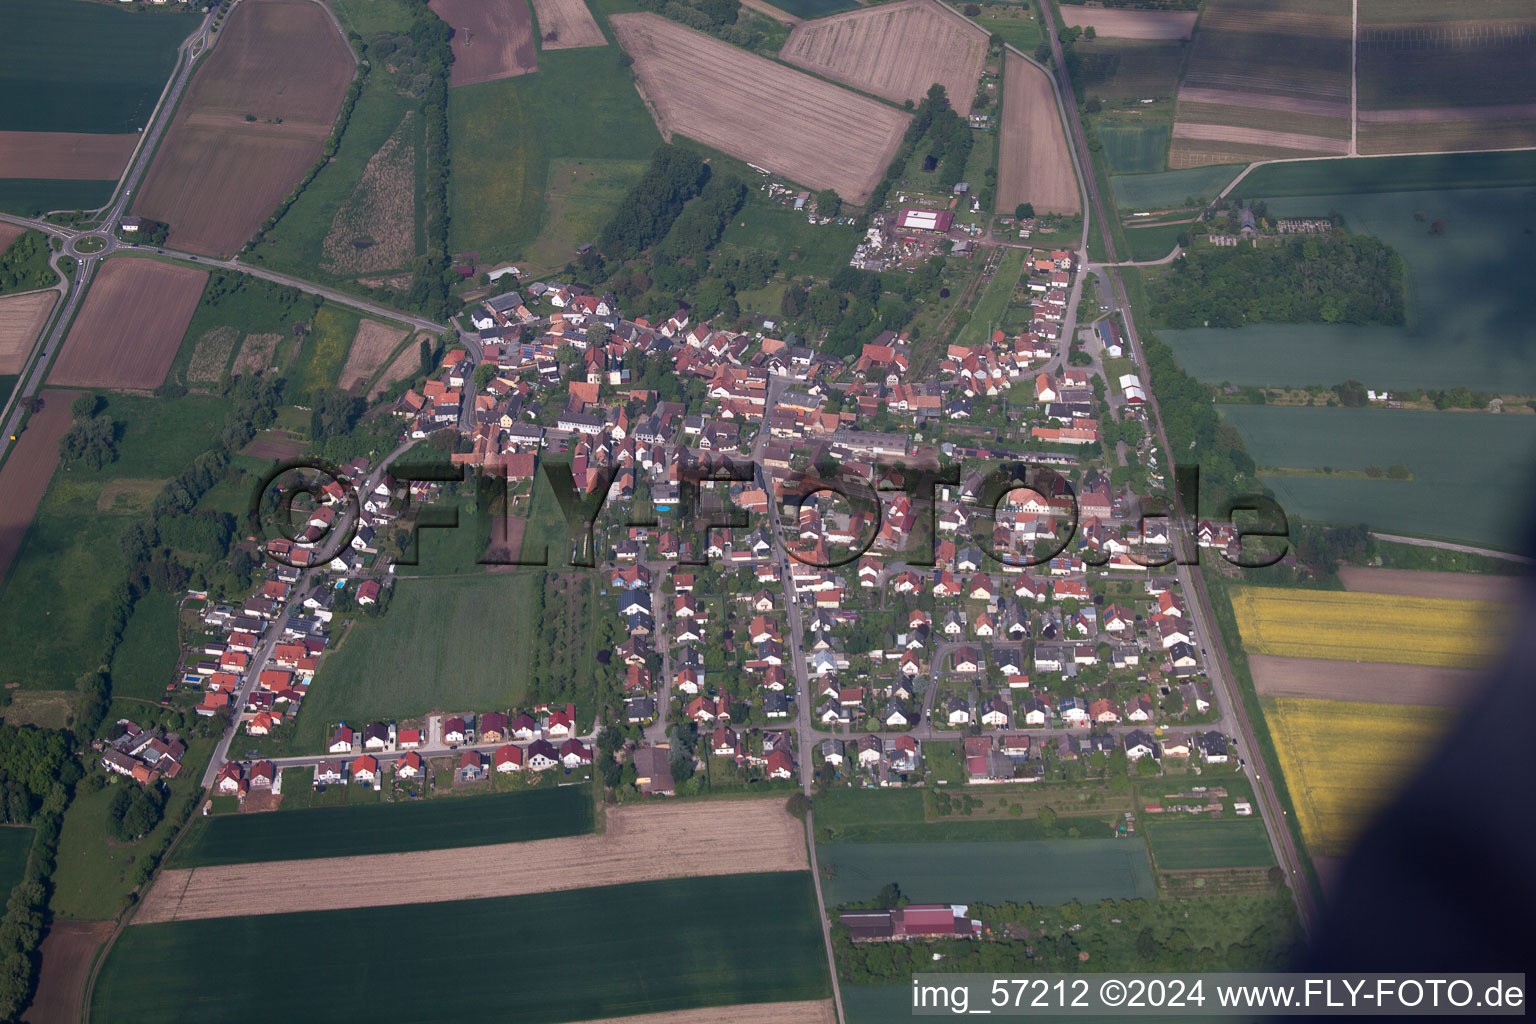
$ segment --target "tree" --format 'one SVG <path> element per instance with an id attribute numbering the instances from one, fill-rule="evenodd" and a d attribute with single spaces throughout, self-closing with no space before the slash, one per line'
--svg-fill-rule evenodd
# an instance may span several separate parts
<path id="1" fill-rule="evenodd" d="M 1049 832 L 1055 828 L 1058 818 L 1057 813 L 1048 805 L 1042 805 L 1037 812 L 1037 821 L 1044 831 Z"/>
<path id="2" fill-rule="evenodd" d="M 797 791 L 788 798 L 786 805 L 786 810 L 798 819 L 803 821 L 811 808 L 811 800 L 802 791 Z"/>
<path id="3" fill-rule="evenodd" d="M 973 18 L 978 17 L 981 13 L 981 8 L 978 4 L 973 3 L 965 5 L 963 9 L 965 16 Z"/>
<path id="4" fill-rule="evenodd" d="M 473 376 L 473 380 L 477 390 L 483 390 L 497 375 L 498 370 L 495 364 L 488 362 L 484 362 L 476 366 Z"/>
<path id="5" fill-rule="evenodd" d="M 1015 215 L 1016 219 L 1021 220 L 1033 219 L 1035 216 L 1035 212 L 1031 203 L 1025 202 L 1017 205 L 1015 211 Z"/>
<path id="6" fill-rule="evenodd" d="M 1005 44 L 1005 38 L 999 33 L 994 32 L 989 37 L 989 47 L 994 48 L 1002 48 Z"/>
<path id="7" fill-rule="evenodd" d="M 1399 462 L 1389 466 L 1386 472 L 1387 479 L 1398 480 L 1405 480 L 1410 478 L 1412 474 L 1406 465 Z"/>
<path id="8" fill-rule="evenodd" d="M 816 198 L 817 212 L 819 216 L 826 218 L 836 218 L 840 211 L 842 202 L 840 197 L 834 189 L 828 188 L 817 193 Z"/>
<path id="9" fill-rule="evenodd" d="M 1096 114 L 1102 111 L 1102 101 L 1096 96 L 1088 98 L 1085 104 L 1085 112 L 1089 114 Z"/>
<path id="10" fill-rule="evenodd" d="M 1091 40 L 1096 38 L 1096 30 L 1094 26 L 1091 25 L 1084 28 L 1083 33 L 1084 38 Z"/>
<path id="11" fill-rule="evenodd" d="M 99 410 L 100 400 L 98 396 L 90 393 L 78 395 L 71 405 L 71 414 L 73 420 L 80 420 L 93 418 Z"/>
<path id="12" fill-rule="evenodd" d="M 1366 387 L 1360 381 L 1351 379 L 1342 383 L 1335 389 L 1341 404 L 1346 407 L 1365 407 L 1368 403 L 1368 396 Z"/>
<path id="13" fill-rule="evenodd" d="M 877 905 L 883 909 L 894 909 L 900 906 L 902 897 L 901 891 L 897 883 L 891 882 L 881 888 L 876 898 Z"/>

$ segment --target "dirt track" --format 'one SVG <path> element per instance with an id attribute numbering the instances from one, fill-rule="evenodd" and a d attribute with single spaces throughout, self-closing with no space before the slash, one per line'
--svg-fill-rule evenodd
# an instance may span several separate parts
<path id="1" fill-rule="evenodd" d="M 47 317 L 59 295 L 51 288 L 0 297 L 0 374 L 16 374 L 20 372 Z M 7 397 L 0 393 L 0 401 Z"/>
<path id="2" fill-rule="evenodd" d="M 450 74 L 451 86 L 469 85 L 528 73 L 537 70 L 532 17 L 526 0 L 431 0 L 430 7 L 454 31 L 451 43 L 454 59 Z"/>
<path id="3" fill-rule="evenodd" d="M 607 45 L 607 40 L 583 0 L 533 0 L 533 6 L 541 35 L 540 47 L 547 50 L 602 46 Z M 549 38 L 552 32 L 556 38 Z"/>
<path id="4" fill-rule="evenodd" d="M 1098 37 L 1144 40 L 1174 40 L 1191 38 L 1198 12 L 1105 9 L 1074 6 L 1063 4 L 1060 9 L 1063 22 L 1069 26 L 1093 27 Z"/>
<path id="5" fill-rule="evenodd" d="M 867 92 L 897 101 L 920 101 L 934 82 L 942 83 L 953 106 L 961 112 L 969 111 L 986 56 L 987 32 L 931 0 L 903 0 L 897 3 L 845 13 L 801 23 L 792 31 L 779 55 L 782 60 Z"/>
<path id="6" fill-rule="evenodd" d="M 1487 676 L 1481 670 L 1395 664 L 1285 657 L 1254 654 L 1248 657 L 1257 694 L 1264 697 L 1288 697 L 1373 703 L 1456 707 L 1465 706 L 1476 696 Z"/>
<path id="7" fill-rule="evenodd" d="M 114 180 L 120 176 L 139 139 L 138 134 L 98 134 L 2 131 L 0 135 L 0 178 L 38 178 L 84 180 Z"/>
<path id="8" fill-rule="evenodd" d="M 910 115 L 882 103 L 737 48 L 651 13 L 614 14 L 609 21 L 625 50 L 633 57 L 637 84 L 652 109 L 663 135 L 682 134 L 812 189 L 834 188 L 849 203 L 865 203 L 898 148 Z"/>
<path id="9" fill-rule="evenodd" d="M 32 1004 L 22 1017 L 24 1024 L 77 1024 L 80 1018 L 85 985 L 96 950 L 113 931 L 114 922 L 83 922 L 56 920 L 48 928 L 40 947 L 40 970 L 37 989 Z"/>
<path id="10" fill-rule="evenodd" d="M 41 392 L 44 407 L 30 418 L 15 447 L 0 470 L 0 493 L 6 496 L 0 504 L 0 580 L 4 579 L 10 565 L 21 545 L 34 514 L 60 458 L 59 441 L 72 424 L 70 405 L 79 392 L 46 389 Z"/>
<path id="11" fill-rule="evenodd" d="M 75 320 L 48 377 L 49 385 L 141 389 L 154 389 L 163 383 L 208 279 L 207 271 L 136 257 L 117 257 L 105 261 Z"/>
<path id="12" fill-rule="evenodd" d="M 832 1000 L 821 1000 L 720 1006 L 586 1021 L 580 1024 L 837 1024 Z"/>
<path id="13" fill-rule="evenodd" d="M 685 877 L 808 869 L 803 826 L 785 811 L 782 799 L 657 803 L 610 809 L 603 834 L 479 847 L 331 859 L 230 865 L 163 871 L 134 919 L 135 924 L 180 920 L 417 903 L 462 898 L 466 879 L 472 879 L 479 899 Z"/>
<path id="14" fill-rule="evenodd" d="M 1030 202 L 1039 213 L 1074 214 L 1081 212 L 1080 194 L 1050 81 L 1044 72 L 1013 52 L 1007 55 L 1004 77 L 996 209 L 1010 214 L 1019 203 Z"/>
<path id="15" fill-rule="evenodd" d="M 1516 603 L 1522 598 L 1526 583 L 1523 577 L 1485 575 L 1465 573 L 1403 570 L 1345 566 L 1338 571 L 1346 590 L 1394 595 Z"/>

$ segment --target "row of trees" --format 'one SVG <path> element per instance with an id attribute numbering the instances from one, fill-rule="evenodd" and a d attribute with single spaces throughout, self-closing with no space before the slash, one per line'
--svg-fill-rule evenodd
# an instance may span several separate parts
<path id="1" fill-rule="evenodd" d="M 70 787 L 79 776 L 78 764 L 71 758 L 59 765 L 60 777 L 49 785 L 40 805 L 29 821 L 36 832 L 22 880 L 11 892 L 0 920 L 0 1019 L 15 1020 L 30 1002 L 36 981 L 38 963 L 37 950 L 42 938 L 63 814 L 69 800 Z M 68 743 L 68 733 L 52 733 Z"/>
<path id="2" fill-rule="evenodd" d="M 727 225 L 746 200 L 748 187 L 732 174 L 712 175 L 695 200 L 687 204 L 672 226 L 671 230 L 656 249 L 656 256 L 669 260 L 692 257 L 710 250 L 718 243 Z"/>
<path id="3" fill-rule="evenodd" d="M 663 145 L 657 149 L 646 172 L 621 203 L 599 235 L 599 245 L 604 254 L 621 259 L 634 257 L 666 236 L 690 199 L 700 194 L 709 178 L 709 168 L 693 149 L 671 145 Z"/>

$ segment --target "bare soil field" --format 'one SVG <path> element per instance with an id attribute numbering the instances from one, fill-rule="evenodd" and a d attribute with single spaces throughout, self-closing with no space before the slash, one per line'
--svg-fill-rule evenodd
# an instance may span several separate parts
<path id="1" fill-rule="evenodd" d="M 1249 661 L 1257 693 L 1264 697 L 1287 697 L 1372 703 L 1459 707 L 1468 704 L 1482 688 L 1487 675 L 1478 670 L 1395 664 L 1251 655 Z"/>
<path id="2" fill-rule="evenodd" d="M 1337 118 L 1349 118 L 1349 102 L 1309 99 L 1260 93 L 1221 89 L 1195 88 L 1182 88 L 1177 95 L 1180 103 L 1197 103 L 1256 108 L 1261 110 L 1307 114 Z"/>
<path id="3" fill-rule="evenodd" d="M 832 1000 L 821 1000 L 720 1006 L 586 1021 L 581 1024 L 836 1024 L 835 1010 Z"/>
<path id="4" fill-rule="evenodd" d="M 49 385 L 152 390 L 163 383 L 201 296 L 208 276 L 205 271 L 143 258 L 116 258 L 107 260 L 98 273 L 49 374 Z"/>
<path id="5" fill-rule="evenodd" d="M 419 369 L 419 352 L 408 345 L 391 363 L 381 376 L 369 395 L 370 399 L 377 397 L 398 381 L 404 380 L 414 375 Z"/>
<path id="6" fill-rule="evenodd" d="M 256 458 L 281 460 L 293 458 L 303 453 L 305 446 L 292 435 L 284 431 L 271 430 L 254 440 L 240 454 Z"/>
<path id="7" fill-rule="evenodd" d="M 139 139 L 139 134 L 106 134 L 0 131 L 0 178 L 36 178 L 82 180 L 106 180 L 119 178 Z"/>
<path id="8" fill-rule="evenodd" d="M 921 100 L 935 81 L 944 86 L 954 108 L 964 113 L 969 110 L 986 57 L 987 31 L 931 0 L 904 0 L 900 2 L 831 16 L 796 25 L 780 52 L 780 59 L 861 90 L 899 102 Z"/>
<path id="9" fill-rule="evenodd" d="M 340 377 L 339 387 L 349 390 L 361 389 L 385 363 L 408 332 L 378 321 L 364 319 L 360 321 Z"/>
<path id="10" fill-rule="evenodd" d="M 1019 203 L 1030 202 L 1040 213 L 1075 214 L 1081 211 L 1080 194 L 1050 81 L 1046 74 L 1023 58 L 1009 52 L 1004 70 L 997 194 L 997 210 L 1012 211 Z"/>
<path id="11" fill-rule="evenodd" d="M 1198 12 L 1133 10 L 1094 8 L 1062 4 L 1060 9 L 1063 22 L 1069 26 L 1093 27 L 1097 36 L 1102 37 L 1149 40 L 1166 40 L 1189 39 L 1192 35 Z"/>
<path id="12" fill-rule="evenodd" d="M 90 922 L 55 920 L 48 926 L 40 946 L 40 967 L 36 992 L 31 1005 L 22 1017 L 23 1024 L 76 1024 L 81 1016 L 85 985 L 97 950 L 113 932 L 115 925 L 112 921 Z"/>
<path id="13" fill-rule="evenodd" d="M 251 373 L 259 374 L 271 367 L 277 347 L 282 338 L 280 334 L 268 333 L 266 334 L 248 334 L 243 341 L 232 370 L 235 375 Z"/>
<path id="14" fill-rule="evenodd" d="M 193 383 L 209 383 L 216 382 L 229 362 L 229 357 L 240 337 L 238 328 L 226 325 L 210 329 L 198 339 L 186 372 L 187 381 Z"/>
<path id="15" fill-rule="evenodd" d="M 454 57 L 449 84 L 456 86 L 475 84 L 523 74 L 536 70 L 532 17 L 527 0 L 430 0 L 429 6 L 453 31 L 451 46 Z"/>
<path id="16" fill-rule="evenodd" d="M 1172 135 L 1175 140 L 1182 139 L 1234 143 L 1240 146 L 1254 146 L 1328 154 L 1340 154 L 1348 152 L 1348 138 L 1337 138 L 1230 125 L 1190 123 L 1181 121 L 1174 125 Z"/>
<path id="17" fill-rule="evenodd" d="M 19 225 L 7 223 L 0 223 L 0 254 L 4 253 L 17 238 L 28 229 Z"/>
<path id="18" fill-rule="evenodd" d="M 605 833 L 493 846 L 306 861 L 301 865 L 280 861 L 163 871 L 134 920 L 135 924 L 203 918 L 430 902 L 463 896 L 465 878 L 473 878 L 477 898 L 489 898 L 675 878 L 808 869 L 803 826 L 785 811 L 781 799 L 631 805 L 607 811 Z"/>
<path id="19" fill-rule="evenodd" d="M 1386 110 L 1361 110 L 1358 115 L 1361 123 L 1416 123 L 1461 120 L 1518 120 L 1536 117 L 1536 103 L 1479 106 L 1392 109 Z"/>
<path id="20" fill-rule="evenodd" d="M 1353 31 L 1347 4 L 1342 6 L 1342 14 L 1331 15 L 1300 11 L 1237 9 L 1213 5 L 1206 10 L 1201 26 L 1201 32 L 1209 30 L 1258 33 L 1325 38 L 1348 39 Z"/>
<path id="21" fill-rule="evenodd" d="M 72 424 L 70 405 L 79 392 L 45 389 L 40 392 L 43 404 L 40 411 L 32 415 L 10 455 L 0 469 L 0 493 L 6 496 L 0 504 L 0 580 L 4 579 L 10 564 L 19 549 L 36 510 L 60 458 L 59 441 Z"/>
<path id="22" fill-rule="evenodd" d="M 606 46 L 607 40 L 593 17 L 584 0 L 532 0 L 541 36 L 539 47 L 546 50 Z"/>
<path id="23" fill-rule="evenodd" d="M 1520 601 L 1528 584 L 1523 577 L 1344 566 L 1339 569 L 1339 576 L 1346 590 L 1395 595 L 1498 602 L 1514 604 Z"/>
<path id="24" fill-rule="evenodd" d="M 637 83 L 665 139 L 679 133 L 813 189 L 833 188 L 849 203 L 865 203 L 898 148 L 910 115 L 868 98 L 732 46 L 652 13 L 614 14 L 609 20 L 623 48 L 633 57 Z"/>
<path id="25" fill-rule="evenodd" d="M 407 111 L 400 124 L 368 162 L 356 186 L 338 208 L 322 245 L 323 269 L 338 274 L 365 274 L 407 266 L 416 253 L 416 180 L 415 111 Z"/>
<path id="26" fill-rule="evenodd" d="M 19 373 L 58 296 L 52 288 L 0 297 L 0 374 L 10 375 Z M 0 252 L 9 244 L 8 240 L 0 239 Z"/>
<path id="27" fill-rule="evenodd" d="M 1443 152 L 1511 148 L 1536 148 L 1536 118 L 1518 121 L 1459 120 L 1446 122 L 1374 124 L 1362 122 L 1359 127 L 1357 141 L 1358 152 L 1365 155 L 1424 152 Z"/>
<path id="28" fill-rule="evenodd" d="M 195 74 L 133 206 L 134 213 L 168 223 L 172 246 L 206 255 L 230 255 L 244 245 L 281 198 L 318 157 L 354 69 L 351 52 L 324 10 L 306 0 L 247 0 L 235 8 L 211 55 Z"/>

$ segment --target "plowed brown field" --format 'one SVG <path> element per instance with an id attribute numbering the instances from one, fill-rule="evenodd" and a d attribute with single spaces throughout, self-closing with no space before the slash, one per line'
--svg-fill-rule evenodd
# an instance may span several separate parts
<path id="1" fill-rule="evenodd" d="M 235 8 L 211 55 L 196 73 L 133 206 L 134 213 L 168 223 L 171 246 L 206 255 L 229 255 L 241 248 L 285 194 L 318 157 L 354 69 L 351 52 L 325 10 L 307 0 L 245 0 Z"/>
<path id="2" fill-rule="evenodd" d="M 1480 690 L 1488 676 L 1479 670 L 1396 664 L 1255 655 L 1248 656 L 1257 693 L 1265 697 L 1287 697 L 1372 703 L 1464 707 Z"/>
<path id="3" fill-rule="evenodd" d="M 454 30 L 451 45 L 454 58 L 449 80 L 453 86 L 469 85 L 524 74 L 536 70 L 532 19 L 527 0 L 430 0 L 429 7 Z"/>
<path id="4" fill-rule="evenodd" d="M 931 0 L 903 0 L 897 3 L 821 18 L 795 26 L 779 55 L 782 60 L 859 89 L 897 101 L 922 99 L 934 82 L 944 86 L 953 106 L 962 113 L 970 109 L 987 52 L 987 31 Z"/>
<path id="5" fill-rule="evenodd" d="M 837 1024 L 832 1000 L 822 1000 L 721 1006 L 587 1021 L 581 1024 Z"/>
<path id="6" fill-rule="evenodd" d="M 0 504 L 0 580 L 4 579 L 10 564 L 18 550 L 60 458 L 59 441 L 72 424 L 70 405 L 79 392 L 46 389 L 40 393 L 43 404 L 40 411 L 32 415 L 10 455 L 0 468 L 0 493 L 6 496 Z"/>
<path id="7" fill-rule="evenodd" d="M 163 871 L 133 922 L 138 923 L 429 902 L 462 897 L 465 881 L 472 877 L 478 899 L 686 877 L 808 869 L 803 826 L 786 812 L 780 799 L 710 802 L 655 803 L 609 810 L 603 834 L 469 848 L 293 862 L 282 861 Z"/>
<path id="8" fill-rule="evenodd" d="M 677 132 L 813 189 L 832 188 L 855 205 L 866 201 L 899 146 L 910 114 L 740 49 L 651 13 L 614 14 L 609 20 L 622 46 L 633 58 L 637 82 L 665 138 Z"/>
<path id="9" fill-rule="evenodd" d="M 1486 575 L 1467 573 L 1422 571 L 1345 566 L 1340 568 L 1338 574 L 1346 590 L 1395 595 L 1515 603 L 1520 601 L 1528 584 L 1524 577 Z"/>
<path id="10" fill-rule="evenodd" d="M 1174 40 L 1191 38 L 1198 12 L 1104 9 L 1062 4 L 1060 10 L 1063 22 L 1069 26 L 1093 27 L 1098 37 L 1146 40 Z"/>
<path id="11" fill-rule="evenodd" d="M 607 40 L 583 0 L 532 0 L 541 36 L 539 47 L 546 50 L 602 46 L 607 45 Z"/>
<path id="12" fill-rule="evenodd" d="M 1005 65 L 996 209 L 1011 212 L 1019 203 L 1030 202 L 1039 213 L 1075 214 L 1081 211 L 1080 195 L 1051 83 L 1045 72 L 1016 54 L 1008 53 Z"/>
<path id="13" fill-rule="evenodd" d="M 24 1024 L 77 1024 L 80 1018 L 86 981 L 97 950 L 113 931 L 114 921 L 84 922 L 56 920 L 48 926 L 40 947 L 40 968 L 36 993 L 30 1006 L 22 1017 Z"/>
<path id="14" fill-rule="evenodd" d="M 0 374 L 16 374 L 20 372 L 31 349 L 59 294 L 52 288 L 0 297 Z M 5 395 L 0 394 L 0 402 L 4 401 Z"/>
<path id="15" fill-rule="evenodd" d="M 145 258 L 123 257 L 108 260 L 103 264 L 68 334 L 47 381 L 52 385 L 134 389 L 154 389 L 162 384 L 184 336 L 207 279 L 207 272 Z"/>
<path id="16" fill-rule="evenodd" d="M 0 178 L 24 178 L 86 180 L 110 180 L 120 176 L 139 139 L 138 134 L 104 134 L 0 131 Z"/>
<path id="17" fill-rule="evenodd" d="M 390 356 L 407 332 L 378 321 L 365 319 L 360 321 L 340 377 L 339 386 L 348 390 L 359 389 L 367 383 Z"/>

